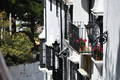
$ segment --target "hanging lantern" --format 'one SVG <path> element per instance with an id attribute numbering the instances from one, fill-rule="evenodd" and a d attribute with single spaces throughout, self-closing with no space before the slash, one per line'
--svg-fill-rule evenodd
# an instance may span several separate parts
<path id="1" fill-rule="evenodd" d="M 93 31 L 94 25 L 92 23 L 88 23 L 88 25 L 85 25 L 85 26 L 87 30 L 87 32 L 89 36 L 93 35 Z"/>

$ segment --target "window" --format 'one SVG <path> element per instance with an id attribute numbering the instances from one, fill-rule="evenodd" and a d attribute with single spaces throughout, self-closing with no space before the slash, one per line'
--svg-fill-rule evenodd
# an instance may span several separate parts
<path id="1" fill-rule="evenodd" d="M 50 0 L 50 11 L 52 11 L 52 0 Z"/>
<path id="2" fill-rule="evenodd" d="M 58 6 L 59 2 L 60 1 L 56 0 L 56 16 L 58 16 Z"/>
<path id="3" fill-rule="evenodd" d="M 73 22 L 73 5 L 70 5 L 69 11 L 70 15 L 71 22 Z"/>
<path id="4" fill-rule="evenodd" d="M 57 56 L 55 56 L 55 69 L 58 69 L 59 65 L 59 60 Z"/>
<path id="5" fill-rule="evenodd" d="M 68 27 L 67 23 L 68 25 L 67 20 L 67 16 L 68 6 L 66 5 L 64 5 L 65 15 L 65 37 L 64 35 L 65 39 L 68 39 L 68 28 L 66 27 Z"/>
<path id="6" fill-rule="evenodd" d="M 43 46 L 43 64 L 46 64 L 46 47 L 44 43 Z"/>
<path id="7" fill-rule="evenodd" d="M 51 48 L 51 66 L 53 66 L 53 53 Z"/>

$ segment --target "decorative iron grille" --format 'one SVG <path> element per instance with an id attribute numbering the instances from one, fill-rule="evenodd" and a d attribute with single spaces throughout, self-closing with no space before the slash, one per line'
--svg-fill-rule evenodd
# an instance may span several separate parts
<path id="1" fill-rule="evenodd" d="M 77 43 L 78 38 L 79 40 L 79 28 L 74 25 L 71 23 L 70 22 L 69 31 L 69 42 L 70 46 L 74 48 L 75 50 L 79 52 L 79 49 L 80 45 L 81 44 Z"/>

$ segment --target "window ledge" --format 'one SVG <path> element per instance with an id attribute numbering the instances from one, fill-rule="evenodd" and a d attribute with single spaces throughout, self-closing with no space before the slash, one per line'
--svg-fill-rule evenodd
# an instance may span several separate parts
<path id="1" fill-rule="evenodd" d="M 78 72 L 82 75 L 84 76 L 88 76 L 88 74 L 84 69 L 80 68 L 79 70 L 78 68 Z"/>
<path id="2" fill-rule="evenodd" d="M 91 58 L 91 59 L 95 65 L 98 70 L 100 74 L 102 74 L 103 64 L 103 60 L 98 61 L 93 58 Z"/>

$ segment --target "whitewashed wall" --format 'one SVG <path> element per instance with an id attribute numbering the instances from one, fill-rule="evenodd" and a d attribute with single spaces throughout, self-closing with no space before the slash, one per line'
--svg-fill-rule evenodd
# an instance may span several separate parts
<path id="1" fill-rule="evenodd" d="M 58 16 L 56 16 L 56 3 L 54 2 L 57 2 L 53 0 L 52 7 L 52 12 L 50 9 L 50 0 L 46 0 L 46 21 L 47 27 L 46 25 L 47 31 L 47 40 L 46 44 L 49 46 L 53 45 L 51 44 L 54 43 L 55 40 L 58 40 L 59 43 L 61 38 L 61 32 L 60 34 L 61 29 L 60 26 L 61 28 L 60 23 L 61 23 L 60 20 L 60 7 L 58 7 Z M 63 23 L 62 24 L 64 27 L 64 10 L 62 10 L 62 19 L 63 17 L 62 21 Z"/>
<path id="2" fill-rule="evenodd" d="M 120 4 L 120 0 L 104 0 L 105 6 L 104 5 L 105 10 L 104 19 L 104 31 L 108 30 L 109 36 L 108 35 L 109 39 L 108 42 L 104 48 L 105 49 L 104 52 L 104 65 L 103 70 L 104 70 L 103 74 L 103 78 L 105 78 L 102 80 L 120 80 L 120 6 L 119 8 Z"/>
<path id="3" fill-rule="evenodd" d="M 84 24 L 87 24 L 89 19 L 88 8 L 88 0 L 74 0 L 73 3 L 73 21 L 76 25 L 78 21 L 79 25 L 81 23 L 79 22 L 84 22 Z"/>
<path id="4" fill-rule="evenodd" d="M 91 80 L 102 80 L 102 77 L 99 72 L 97 66 L 96 68 L 96 64 L 93 64 L 93 74 L 91 76 Z"/>

